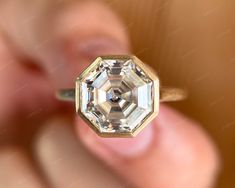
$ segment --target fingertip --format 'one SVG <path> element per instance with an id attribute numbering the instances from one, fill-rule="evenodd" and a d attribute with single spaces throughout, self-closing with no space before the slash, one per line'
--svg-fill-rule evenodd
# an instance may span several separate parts
<path id="1" fill-rule="evenodd" d="M 103 3 L 95 1 L 86 1 L 82 2 L 77 2 L 72 4 L 53 16 L 52 25 L 53 23 L 53 29 L 48 33 L 53 36 L 54 40 L 55 41 L 50 48 L 49 54 L 45 54 L 49 60 L 43 64 L 49 72 L 53 72 L 55 78 L 55 82 L 60 82 L 56 84 L 59 85 L 68 86 L 81 72 L 85 68 L 98 56 L 102 55 L 117 54 L 125 54 L 129 53 L 130 47 L 128 35 L 124 25 L 117 15 Z M 60 79 L 60 75 L 65 75 L 67 79 Z M 51 27 L 47 28 L 51 30 Z"/>
<path id="2" fill-rule="evenodd" d="M 77 126 L 80 138 L 87 148 L 109 165 L 122 176 L 140 187 L 158 187 L 156 186 L 173 187 L 206 187 L 211 186 L 214 182 L 217 175 L 219 163 L 218 156 L 214 144 L 206 133 L 201 129 L 197 123 L 168 107 L 162 105 L 158 117 L 149 125 L 145 128 L 141 134 L 132 140 L 126 139 L 110 139 L 100 138 L 83 123 L 79 119 Z M 172 181 L 164 181 L 169 178 Z"/>

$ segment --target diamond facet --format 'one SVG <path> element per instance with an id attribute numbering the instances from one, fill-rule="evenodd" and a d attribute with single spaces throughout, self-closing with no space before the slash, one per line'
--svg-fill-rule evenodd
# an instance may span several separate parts
<path id="1" fill-rule="evenodd" d="M 78 90 L 79 92 L 79 109 L 81 113 L 91 124 L 96 131 L 102 134 L 103 133 L 107 134 L 111 133 L 127 134 L 131 134 L 142 125 L 145 120 L 156 110 L 154 104 L 154 98 L 156 98 L 157 92 L 154 84 L 154 80 L 150 78 L 140 65 L 135 62 L 135 58 L 131 56 L 116 56 L 114 57 L 99 57 L 79 78 Z"/>

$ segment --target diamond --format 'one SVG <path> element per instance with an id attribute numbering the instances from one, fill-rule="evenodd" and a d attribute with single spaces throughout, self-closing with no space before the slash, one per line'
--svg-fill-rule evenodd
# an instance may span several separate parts
<path id="1" fill-rule="evenodd" d="M 96 59 L 93 64 L 88 67 L 79 78 L 77 88 L 79 92 L 79 107 L 80 112 L 91 124 L 98 133 L 111 134 L 115 134 L 113 133 L 132 135 L 134 131 L 136 131 L 151 114 L 156 111 L 154 103 L 154 99 L 157 95 L 154 80 L 150 78 L 137 61 L 137 58 L 130 56 L 111 56 L 113 57 L 104 56 Z"/>

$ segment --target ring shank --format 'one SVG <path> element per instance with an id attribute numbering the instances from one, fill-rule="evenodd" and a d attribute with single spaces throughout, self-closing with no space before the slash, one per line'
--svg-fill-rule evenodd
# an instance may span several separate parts
<path id="1" fill-rule="evenodd" d="M 161 87 L 160 90 L 160 102 L 170 102 L 183 100 L 187 98 L 187 94 L 186 90 L 185 90 L 178 88 L 165 87 Z"/>
<path id="2" fill-rule="evenodd" d="M 71 102 L 75 101 L 75 89 L 61 89 L 57 91 L 56 94 L 57 99 L 64 101 L 71 101 Z"/>
<path id="3" fill-rule="evenodd" d="M 160 102 L 167 102 L 183 100 L 187 97 L 187 94 L 185 90 L 177 88 L 165 87 L 161 87 L 160 90 Z M 56 93 L 56 97 L 60 100 L 67 101 L 75 101 L 75 89 L 61 89 Z"/>

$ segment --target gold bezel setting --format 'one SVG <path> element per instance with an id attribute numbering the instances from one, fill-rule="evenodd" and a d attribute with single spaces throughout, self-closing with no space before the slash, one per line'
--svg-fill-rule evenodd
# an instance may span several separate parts
<path id="1" fill-rule="evenodd" d="M 153 70 L 136 57 L 135 56 L 123 55 L 115 55 L 113 56 L 101 56 L 95 59 L 95 61 L 83 71 L 77 79 L 76 81 L 75 96 L 76 111 L 87 123 L 97 134 L 103 137 L 134 137 L 149 124 L 150 121 L 157 116 L 159 109 L 159 95 L 160 89 L 159 80 L 157 76 Z M 140 125 L 139 125 L 134 129 L 130 132 L 119 133 L 117 132 L 101 132 L 99 128 L 99 125 L 94 122 L 89 120 L 81 111 L 81 101 L 82 103 L 81 96 L 81 85 L 82 81 L 86 78 L 89 73 L 96 69 L 96 67 L 105 59 L 113 60 L 120 59 L 130 59 L 134 62 L 133 63 L 140 67 L 143 72 L 152 80 L 152 97 L 153 103 L 152 110 L 142 121 Z"/>

